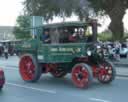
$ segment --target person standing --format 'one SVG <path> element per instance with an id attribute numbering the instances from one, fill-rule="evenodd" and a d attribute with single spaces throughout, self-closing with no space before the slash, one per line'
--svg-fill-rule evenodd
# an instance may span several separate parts
<path id="1" fill-rule="evenodd" d="M 58 44 L 60 39 L 60 35 L 58 31 L 58 29 L 52 29 L 50 33 L 51 41 L 52 44 Z"/>
<path id="2" fill-rule="evenodd" d="M 6 45 L 4 45 L 4 53 L 5 59 L 8 59 L 8 46 Z"/>
<path id="3" fill-rule="evenodd" d="M 2 44 L 0 42 L 0 56 L 2 56 Z"/>

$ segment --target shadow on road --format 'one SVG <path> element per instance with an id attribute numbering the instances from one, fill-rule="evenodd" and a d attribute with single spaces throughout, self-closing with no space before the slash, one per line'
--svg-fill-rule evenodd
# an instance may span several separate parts
<path id="1" fill-rule="evenodd" d="M 72 84 L 71 76 L 69 75 L 65 76 L 67 77 L 61 78 L 55 78 L 49 75 L 49 76 L 42 75 L 42 76 L 38 82 L 38 84 L 42 86 L 46 85 L 50 87 L 66 89 L 80 90 L 84 90 L 76 87 L 75 87 L 73 83 Z M 92 84 L 87 88 L 85 88 L 85 90 L 89 90 L 92 89 L 90 90 L 100 89 L 101 87 L 104 88 L 109 88 L 114 86 L 114 82 L 113 82 L 109 84 L 102 84 L 96 80 L 93 80 Z"/>

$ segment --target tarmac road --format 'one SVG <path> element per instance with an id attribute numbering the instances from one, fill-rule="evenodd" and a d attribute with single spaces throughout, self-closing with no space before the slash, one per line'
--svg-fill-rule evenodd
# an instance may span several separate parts
<path id="1" fill-rule="evenodd" d="M 16 63 L 17 65 L 17 58 L 13 57 L 11 58 L 9 58 L 6 62 L 4 59 L 0 59 L 0 63 L 3 68 L 5 72 L 6 78 L 6 84 L 3 89 L 0 93 L 0 102 L 128 102 L 128 78 L 126 77 L 116 77 L 115 81 L 112 83 L 108 85 L 104 85 L 99 83 L 100 82 L 94 81 L 93 84 L 87 89 L 81 89 L 77 88 L 73 85 L 71 81 L 70 74 L 65 77 L 66 78 L 59 79 L 53 78 L 50 74 L 44 75 L 41 76 L 40 80 L 36 83 L 28 83 L 23 81 L 20 76 L 18 71 L 18 67 L 15 66 Z"/>

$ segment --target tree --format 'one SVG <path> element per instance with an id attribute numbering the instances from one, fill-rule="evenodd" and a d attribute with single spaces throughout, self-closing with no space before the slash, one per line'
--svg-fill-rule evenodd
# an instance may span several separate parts
<path id="1" fill-rule="evenodd" d="M 111 20 L 111 22 L 109 26 L 109 29 L 112 31 L 113 35 L 113 40 L 119 40 L 123 39 L 124 33 L 124 29 L 123 22 L 122 20 L 125 14 L 125 12 L 128 7 L 128 0 L 89 0 L 87 1 L 91 2 L 91 5 L 97 13 L 98 12 L 100 11 L 105 14 L 108 14 Z"/>
<path id="2" fill-rule="evenodd" d="M 18 17 L 16 23 L 17 21 L 16 26 L 15 28 L 14 26 L 13 34 L 15 35 L 16 39 L 27 39 L 31 38 L 30 29 L 30 18 L 31 17 L 22 15 Z"/>
<path id="3" fill-rule="evenodd" d="M 77 0 L 25 0 L 24 4 L 26 8 L 27 12 L 28 10 L 29 15 L 43 16 L 46 21 L 53 18 L 54 16 L 67 17 L 71 16 L 73 11 L 74 11 L 75 5 L 79 3 L 76 3 L 79 1 Z M 75 3 L 72 2 L 74 1 Z"/>
<path id="4" fill-rule="evenodd" d="M 88 11 L 88 3 L 90 3 L 86 0 L 25 0 L 24 4 L 27 12 L 28 12 L 29 15 L 43 16 L 46 21 L 53 18 L 55 16 L 65 17 L 69 17 L 73 14 L 71 13 L 74 13 L 80 17 L 80 19 L 83 19 L 83 15 L 85 15 Z M 82 4 L 82 8 L 81 6 Z M 84 11 L 83 9 L 84 7 Z"/>
<path id="5" fill-rule="evenodd" d="M 81 20 L 84 18 L 88 18 L 89 14 L 90 13 L 88 13 L 90 9 L 87 8 L 91 7 L 95 9 L 93 10 L 98 14 L 102 12 L 102 14 L 108 14 L 111 20 L 111 22 L 109 28 L 112 31 L 114 40 L 121 40 L 119 39 L 123 38 L 124 30 L 122 19 L 123 19 L 125 12 L 125 11 L 128 7 L 128 0 L 25 0 L 25 6 L 30 15 L 40 15 L 44 17 L 45 19 L 46 20 L 51 19 L 55 16 L 60 16 L 64 17 L 64 16 L 68 17 L 72 15 L 72 13 L 74 13 L 79 16 Z"/>

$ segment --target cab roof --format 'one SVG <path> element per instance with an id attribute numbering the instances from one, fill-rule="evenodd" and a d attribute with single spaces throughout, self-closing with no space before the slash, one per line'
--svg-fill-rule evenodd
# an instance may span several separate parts
<path id="1" fill-rule="evenodd" d="M 64 22 L 60 23 L 48 24 L 43 25 L 43 28 L 47 28 L 45 29 L 50 28 L 56 28 L 69 27 L 82 27 L 90 25 L 90 23 L 86 23 L 82 22 L 78 21 L 80 22 L 76 21 L 74 22 Z"/>

